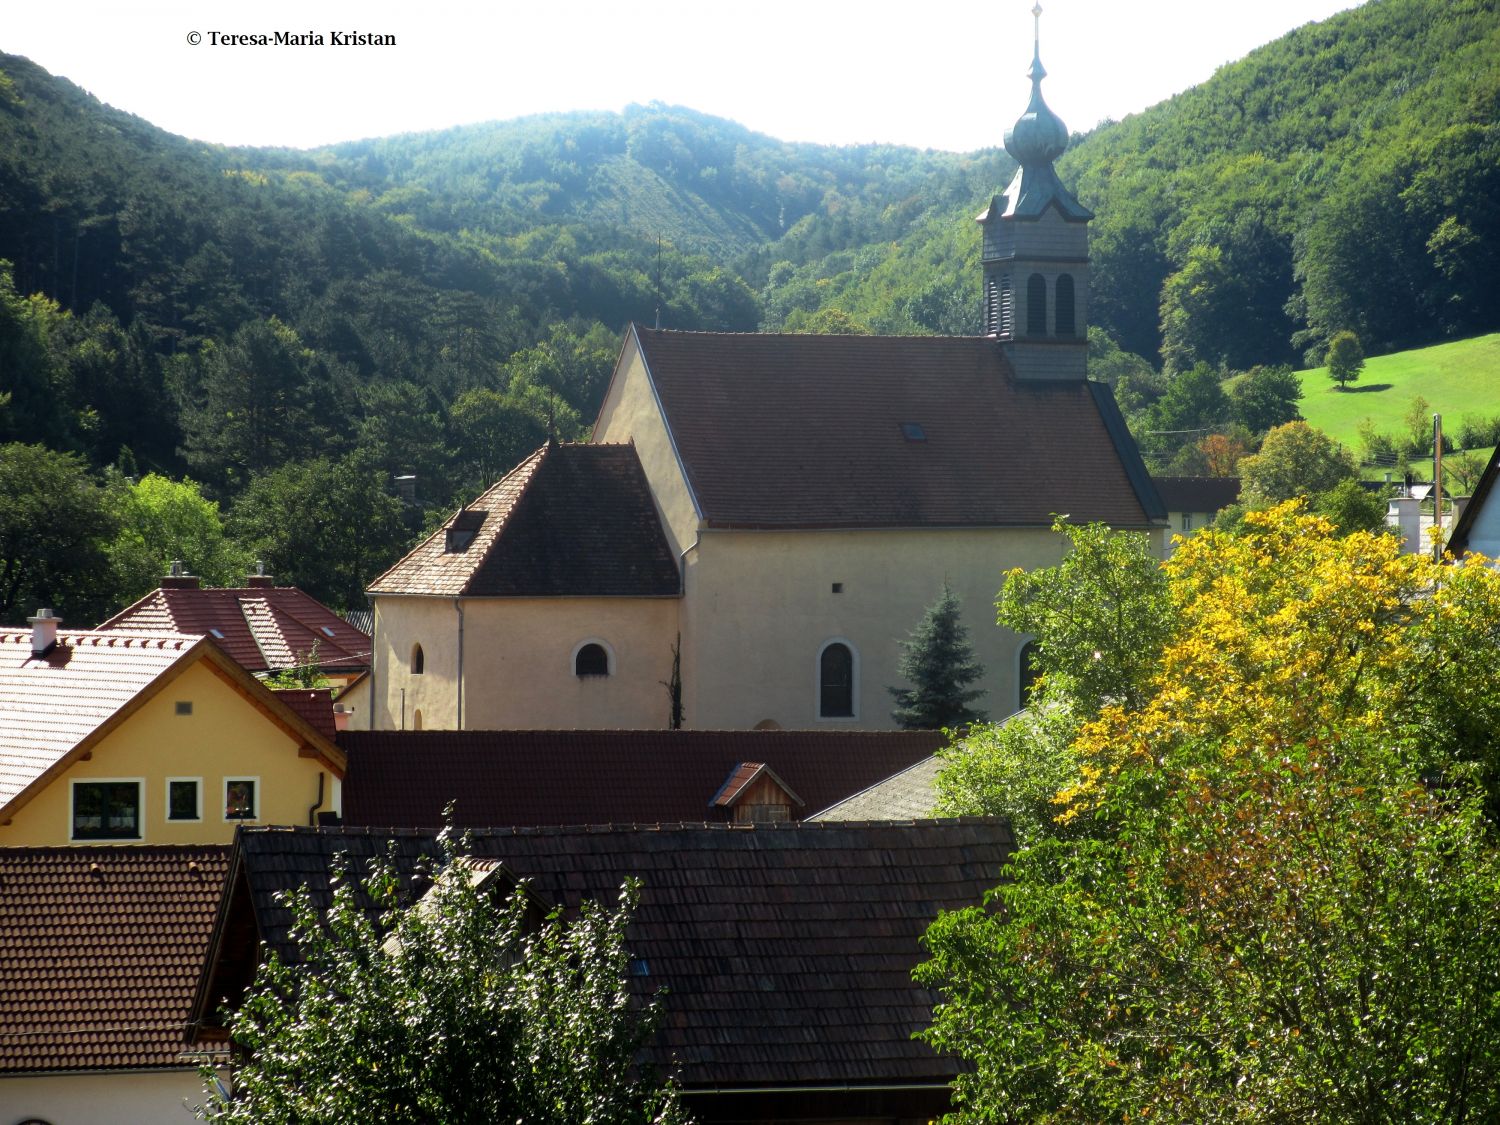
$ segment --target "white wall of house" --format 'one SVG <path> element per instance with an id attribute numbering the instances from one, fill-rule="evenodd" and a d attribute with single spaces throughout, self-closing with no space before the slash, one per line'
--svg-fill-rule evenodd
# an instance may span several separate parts
<path id="1" fill-rule="evenodd" d="M 37 1118 L 52 1125 L 161 1125 L 197 1120 L 190 1107 L 204 1101 L 204 1087 L 196 1069 L 153 1072 L 75 1074 L 0 1078 L 0 1125 L 11 1125 Z"/>

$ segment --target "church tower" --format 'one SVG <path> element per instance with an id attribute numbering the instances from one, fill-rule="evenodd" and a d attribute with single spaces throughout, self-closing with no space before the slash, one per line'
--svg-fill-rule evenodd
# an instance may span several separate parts
<path id="1" fill-rule="evenodd" d="M 1093 216 L 1059 180 L 1052 162 L 1066 150 L 1068 135 L 1065 125 L 1046 105 L 1039 86 L 1046 73 L 1039 57 L 1040 3 L 1032 9 L 1035 25 L 1034 56 L 1028 74 L 1033 86 L 1029 106 L 1003 139 L 1006 150 L 1020 165 L 1008 188 L 977 219 L 982 228 L 983 306 L 984 334 L 998 340 L 1018 377 L 1025 379 L 1082 380 L 1085 376 L 1087 348 L 1088 271 L 1088 222 Z"/>

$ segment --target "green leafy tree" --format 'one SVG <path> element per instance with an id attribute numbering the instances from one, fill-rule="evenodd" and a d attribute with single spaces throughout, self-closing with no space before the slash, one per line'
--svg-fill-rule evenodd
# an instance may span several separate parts
<path id="1" fill-rule="evenodd" d="M 888 688 L 897 701 L 891 717 L 904 729 L 948 729 L 984 721 L 984 713 L 968 706 L 986 692 L 968 686 L 983 675 L 983 667 L 976 661 L 960 616 L 960 601 L 945 580 L 939 599 L 927 609 L 923 619 L 907 640 L 901 642 L 902 654 L 897 666 L 901 676 L 913 685 L 909 688 Z"/>
<path id="2" fill-rule="evenodd" d="M 1357 476 L 1357 471 L 1351 454 L 1321 431 L 1299 421 L 1276 427 L 1267 434 L 1258 454 L 1243 459 L 1239 464 L 1245 499 L 1255 503 L 1277 503 L 1299 496 L 1310 496 L 1332 489 L 1342 481 Z"/>
<path id="3" fill-rule="evenodd" d="M 315 598 L 337 608 L 362 605 L 366 584 L 397 559 L 411 532 L 400 502 L 387 488 L 387 476 L 357 454 L 335 462 L 323 458 L 290 464 L 254 478 L 234 503 L 226 520 L 230 535 L 269 567 L 279 580 L 297 586 Z"/>
<path id="4" fill-rule="evenodd" d="M 1167 565 L 1170 628 L 1134 704 L 1108 704 L 1071 742 L 1077 769 L 1054 795 L 987 905 L 942 915 L 925 939 L 933 955 L 918 978 L 947 995 L 926 1038 L 972 1064 L 956 1081 L 957 1122 L 1210 1122 L 1287 1121 L 1442 1122 L 1493 1120 L 1500 1112 L 1500 864 L 1494 827 L 1495 737 L 1485 731 L 1500 700 L 1500 573 L 1486 566 L 1442 567 L 1378 534 L 1338 535 L 1328 522 L 1289 506 L 1248 514 L 1242 536 L 1208 531 L 1184 544 Z M 1455 704 L 1457 690 L 1472 692 L 1477 723 Z"/>
<path id="5" fill-rule="evenodd" d="M 1288 365 L 1275 366 L 1256 366 L 1241 376 L 1229 392 L 1233 419 L 1253 434 L 1263 434 L 1275 427 L 1289 422 L 1302 420 L 1298 405 L 1302 395 L 1301 383 Z"/>
<path id="6" fill-rule="evenodd" d="M 0 446 L 0 620 L 16 624 L 39 608 L 48 607 L 80 627 L 92 625 L 119 601 L 107 550 L 120 525 L 104 488 L 91 477 L 79 457 L 32 445 L 11 443 Z"/>
<path id="7" fill-rule="evenodd" d="M 253 561 L 249 553 L 227 538 L 217 502 L 204 498 L 198 485 L 191 480 L 173 481 L 157 474 L 148 474 L 137 482 L 119 480 L 111 491 L 120 528 L 108 549 L 123 601 L 132 601 L 157 587 L 173 561 L 182 561 L 189 574 L 199 575 L 207 585 L 237 585 L 249 571 Z"/>
<path id="8" fill-rule="evenodd" d="M 1378 532 L 1386 529 L 1387 500 L 1383 492 L 1370 491 L 1352 477 L 1340 482 L 1331 489 L 1316 495 L 1313 504 L 1313 509 L 1328 519 L 1337 533 L 1348 534 L 1355 531 Z"/>
<path id="9" fill-rule="evenodd" d="M 1335 335 L 1330 342 L 1325 360 L 1329 377 L 1337 382 L 1341 390 L 1346 388 L 1348 383 L 1356 380 L 1363 369 L 1365 359 L 1363 349 L 1358 336 L 1353 331 L 1344 331 Z"/>
<path id="10" fill-rule="evenodd" d="M 290 965 L 271 955 L 228 1027 L 245 1061 L 235 1069 L 232 1094 L 210 1082 L 202 1116 L 213 1122 L 273 1125 L 366 1121 L 387 1124 L 526 1122 L 530 1125 L 666 1125 L 683 1119 L 674 1089 L 637 1070 L 634 1059 L 659 1018 L 655 1001 L 638 1007 L 629 995 L 625 930 L 638 898 L 637 884 L 627 882 L 614 911 L 589 901 L 570 924 L 556 910 L 539 923 L 524 886 L 507 896 L 494 888 L 505 872 L 474 865 L 446 840 L 442 866 L 429 892 L 413 907 L 403 902 L 393 867 L 378 862 L 362 885 L 347 876 L 337 885 L 328 914 L 321 917 L 304 892 L 290 896 L 298 961 Z M 372 919 L 362 896 L 379 910 Z"/>

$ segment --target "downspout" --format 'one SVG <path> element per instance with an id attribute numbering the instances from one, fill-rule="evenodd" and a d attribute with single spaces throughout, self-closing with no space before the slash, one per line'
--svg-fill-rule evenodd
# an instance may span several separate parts
<path id="1" fill-rule="evenodd" d="M 371 731 L 377 729 L 376 709 L 379 704 L 380 697 L 378 689 L 378 621 L 373 597 L 367 595 L 367 603 L 370 609 L 371 617 L 370 711 L 369 723 Z"/>
<path id="2" fill-rule="evenodd" d="M 456 729 L 463 730 L 464 652 L 464 612 L 461 599 L 454 597 L 454 603 L 458 618 L 458 636 Z"/>
<path id="3" fill-rule="evenodd" d="M 320 770 L 318 776 L 318 784 L 317 799 L 314 804 L 310 807 L 308 817 L 308 824 L 313 827 L 317 827 L 317 813 L 324 803 L 325 789 L 325 773 Z"/>

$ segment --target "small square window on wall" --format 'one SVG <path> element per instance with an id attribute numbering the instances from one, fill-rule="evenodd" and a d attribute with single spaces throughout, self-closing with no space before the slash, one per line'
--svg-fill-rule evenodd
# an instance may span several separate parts
<path id="1" fill-rule="evenodd" d="M 200 778 L 169 778 L 167 782 L 166 804 L 168 821 L 183 822 L 198 821 L 202 820 L 202 783 Z"/>
<path id="2" fill-rule="evenodd" d="M 193 714 L 193 705 L 192 701 L 183 700 L 175 701 L 174 708 L 174 713 L 179 716 L 187 716 Z"/>
<path id="3" fill-rule="evenodd" d="M 258 778 L 226 778 L 224 796 L 224 820 L 252 820 L 258 818 Z"/>

